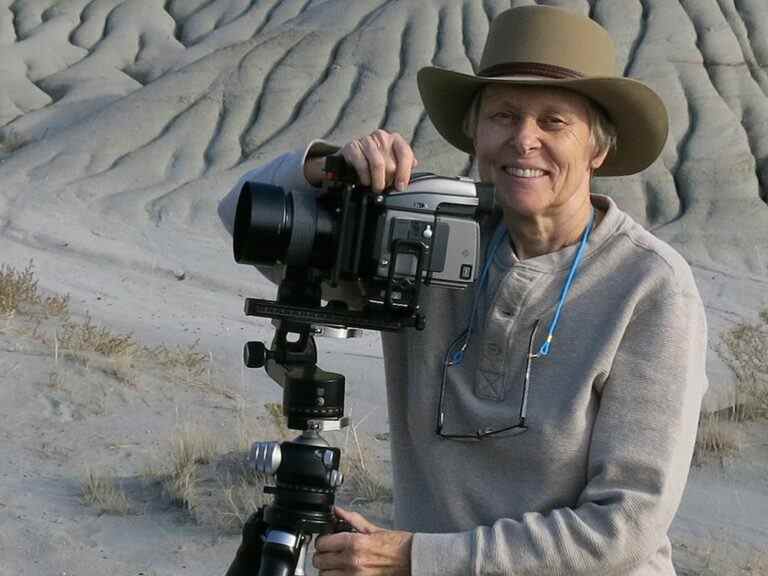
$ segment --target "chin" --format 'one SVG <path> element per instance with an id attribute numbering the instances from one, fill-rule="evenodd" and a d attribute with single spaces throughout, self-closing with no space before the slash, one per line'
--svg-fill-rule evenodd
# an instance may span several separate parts
<path id="1" fill-rule="evenodd" d="M 505 218 L 511 217 L 522 218 L 532 218 L 541 215 L 545 212 L 545 207 L 541 205 L 537 204 L 534 205 L 526 203 L 501 203 L 501 207 L 504 214 Z"/>
<path id="2" fill-rule="evenodd" d="M 516 193 L 513 192 L 505 194 L 497 194 L 497 201 L 503 210 L 505 214 L 514 214 L 525 217 L 535 216 L 544 213 L 548 206 L 542 199 L 540 195 L 527 193 Z"/>

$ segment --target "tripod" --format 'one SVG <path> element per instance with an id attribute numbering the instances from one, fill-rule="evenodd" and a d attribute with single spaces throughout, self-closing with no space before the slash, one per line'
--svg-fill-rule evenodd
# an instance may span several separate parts
<path id="1" fill-rule="evenodd" d="M 249 368 L 265 367 L 269 376 L 283 387 L 283 410 L 289 428 L 302 431 L 293 441 L 254 443 L 249 457 L 258 472 L 274 476 L 275 486 L 266 486 L 263 492 L 275 495 L 273 503 L 257 510 L 244 526 L 242 543 L 225 576 L 290 576 L 304 574 L 303 566 L 313 536 L 351 530 L 351 526 L 335 517 L 333 511 L 336 489 L 344 482 L 340 467 L 341 449 L 331 447 L 320 433 L 326 430 L 338 430 L 347 425 L 348 420 L 343 414 L 345 380 L 343 375 L 322 370 L 316 366 L 317 354 L 312 327 L 308 322 L 284 319 L 277 321 L 277 330 L 270 351 L 260 342 L 248 342 L 244 349 L 244 362 Z M 278 291 L 278 301 L 297 306 L 320 306 L 320 284 L 307 281 L 306 273 L 289 269 Z M 246 315 L 267 315 L 258 308 L 258 301 L 247 299 Z M 289 334 L 299 335 L 291 342 Z"/>

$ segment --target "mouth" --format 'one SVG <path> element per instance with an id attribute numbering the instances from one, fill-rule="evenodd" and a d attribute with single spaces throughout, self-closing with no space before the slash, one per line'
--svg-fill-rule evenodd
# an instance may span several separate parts
<path id="1" fill-rule="evenodd" d="M 546 175 L 548 173 L 544 170 L 533 168 L 522 168 L 508 165 L 501 168 L 507 174 L 514 177 L 528 179 L 538 178 Z"/>

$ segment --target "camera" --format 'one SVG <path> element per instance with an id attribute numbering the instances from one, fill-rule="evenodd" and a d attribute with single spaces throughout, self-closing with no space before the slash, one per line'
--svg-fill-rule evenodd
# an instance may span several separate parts
<path id="1" fill-rule="evenodd" d="M 494 191 L 492 186 L 460 177 L 447 177 L 426 173 L 416 173 L 404 191 L 391 190 L 379 195 L 359 184 L 353 171 L 339 156 L 326 158 L 324 191 L 318 195 L 254 182 L 244 183 L 236 210 L 233 238 L 234 257 L 237 262 L 268 267 L 283 265 L 287 268 L 307 270 L 311 281 L 336 287 L 341 282 L 355 282 L 365 296 L 366 305 L 363 311 L 349 312 L 345 302 L 332 302 L 322 310 L 284 310 L 287 316 L 273 316 L 278 310 L 272 306 L 265 310 L 252 305 L 245 313 L 280 318 L 300 317 L 324 325 L 394 330 L 409 326 L 424 328 L 424 319 L 418 312 L 419 289 L 422 284 L 463 288 L 473 282 L 477 276 L 481 250 L 479 219 L 494 211 Z"/>

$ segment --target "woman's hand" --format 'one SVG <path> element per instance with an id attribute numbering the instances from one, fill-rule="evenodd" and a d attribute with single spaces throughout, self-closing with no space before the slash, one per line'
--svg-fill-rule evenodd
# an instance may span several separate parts
<path id="1" fill-rule="evenodd" d="M 410 179 L 412 170 L 417 164 L 413 150 L 408 142 L 398 133 L 390 133 L 380 128 L 369 135 L 352 141 L 343 146 L 339 153 L 356 171 L 361 185 L 372 188 L 375 193 L 379 193 L 392 186 L 401 191 L 405 189 Z M 317 186 L 321 183 L 324 158 L 312 158 L 305 163 L 305 175 L 309 183 Z"/>
<path id="2" fill-rule="evenodd" d="M 335 507 L 336 515 L 351 524 L 358 532 L 343 532 L 319 537 L 315 544 L 316 552 L 313 558 L 313 564 L 320 572 L 320 576 L 340 576 L 351 575 L 374 576 L 410 576 L 410 558 L 412 534 L 408 532 L 385 530 L 371 523 L 360 514 Z"/>

